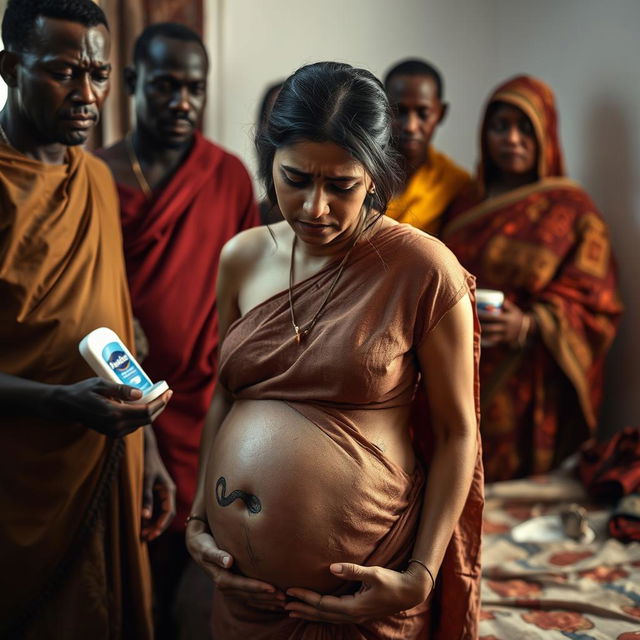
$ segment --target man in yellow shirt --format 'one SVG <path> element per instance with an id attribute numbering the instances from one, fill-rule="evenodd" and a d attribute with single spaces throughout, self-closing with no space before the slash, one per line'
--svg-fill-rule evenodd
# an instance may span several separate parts
<path id="1" fill-rule="evenodd" d="M 436 128 L 445 118 L 449 104 L 443 101 L 443 81 L 439 71 L 424 61 L 410 58 L 394 66 L 386 75 L 384 85 L 394 113 L 394 141 L 401 156 L 405 178 L 404 189 L 390 203 L 386 214 L 400 222 L 405 222 L 430 233 L 437 233 L 441 216 L 452 201 L 471 181 L 469 174 L 446 156 L 433 148 L 430 143 Z"/>

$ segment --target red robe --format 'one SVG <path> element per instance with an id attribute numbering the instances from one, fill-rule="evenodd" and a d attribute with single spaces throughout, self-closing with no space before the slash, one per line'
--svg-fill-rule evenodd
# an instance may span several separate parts
<path id="1" fill-rule="evenodd" d="M 193 149 L 167 185 L 149 203 L 141 191 L 118 183 L 127 273 L 134 312 L 148 338 L 149 354 L 142 365 L 153 381 L 166 379 L 174 393 L 170 405 L 154 423 L 160 454 L 177 487 L 177 514 L 172 524 L 173 530 L 182 530 L 194 496 L 201 433 L 216 383 L 217 369 L 218 324 L 216 306 L 216 285 L 219 256 L 223 245 L 240 231 L 260 224 L 249 175 L 239 159 L 196 134 Z"/>

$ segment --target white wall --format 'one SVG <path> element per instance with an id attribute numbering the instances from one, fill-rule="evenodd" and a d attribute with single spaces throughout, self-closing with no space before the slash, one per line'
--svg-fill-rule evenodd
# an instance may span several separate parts
<path id="1" fill-rule="evenodd" d="M 366 67 L 381 76 L 395 60 L 410 56 L 428 56 L 440 66 L 446 77 L 446 94 L 451 103 L 450 123 L 438 135 L 438 142 L 470 167 L 474 154 L 468 142 L 475 134 L 479 97 L 488 89 L 485 79 L 490 73 L 491 60 L 486 60 L 486 51 L 492 48 L 492 13 L 473 0 L 401 0 L 393 3 L 380 0 L 326 0 L 320 3 L 291 0 L 216 0 L 221 23 L 208 31 L 208 47 L 220 51 L 222 61 L 217 94 L 210 92 L 208 123 L 212 135 L 253 165 L 251 134 L 261 93 L 267 84 L 287 76 L 302 64 L 322 60 L 339 60 Z"/>
<path id="2" fill-rule="evenodd" d="M 620 268 L 622 293 L 627 309 L 609 361 L 609 375 L 603 421 L 607 432 L 628 424 L 640 425 L 640 351 L 638 335 L 640 324 L 640 297 L 634 281 L 640 262 L 640 42 L 637 32 L 640 20 L 640 0 L 429 0 L 325 0 L 321 3 L 289 0 L 209 0 L 208 46 L 217 53 L 217 76 L 209 98 L 207 132 L 254 167 L 251 134 L 261 92 L 266 85 L 285 76 L 304 63 L 329 58 L 364 66 L 381 75 L 396 60 L 410 56 L 426 57 L 440 67 L 446 78 L 446 96 L 451 104 L 449 118 L 437 135 L 436 144 L 470 169 L 476 161 L 478 121 L 482 105 L 491 88 L 510 75 L 525 72 L 540 76 L 554 88 L 558 99 L 561 133 L 569 174 L 588 189 L 610 225 Z"/>

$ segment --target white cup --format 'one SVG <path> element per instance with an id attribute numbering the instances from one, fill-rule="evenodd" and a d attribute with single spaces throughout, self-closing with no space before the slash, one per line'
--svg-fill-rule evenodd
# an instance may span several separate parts
<path id="1" fill-rule="evenodd" d="M 484 289 L 477 289 L 476 294 L 476 304 L 478 311 L 500 314 L 504 301 L 504 293 L 498 290 Z"/>
<path id="2" fill-rule="evenodd" d="M 478 310 L 488 313 L 495 314 L 501 313 L 502 308 L 504 301 L 504 293 L 498 290 L 482 289 L 478 289 L 476 292 L 476 306 Z M 481 337 L 480 344 L 484 347 L 490 347 L 491 345 L 486 340 Z"/>

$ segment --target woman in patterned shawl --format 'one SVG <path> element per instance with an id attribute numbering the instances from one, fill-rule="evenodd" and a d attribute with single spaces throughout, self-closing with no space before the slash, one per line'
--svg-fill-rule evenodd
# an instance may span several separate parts
<path id="1" fill-rule="evenodd" d="M 476 183 L 454 202 L 444 221 L 443 238 L 465 267 L 477 276 L 478 287 L 504 291 L 505 301 L 501 313 L 481 313 L 484 349 L 481 360 L 482 435 L 486 478 L 489 482 L 548 471 L 574 450 L 595 429 L 602 396 L 604 359 L 614 337 L 622 307 L 618 297 L 616 272 L 607 226 L 590 198 L 579 185 L 565 177 L 553 93 L 546 84 L 529 76 L 517 76 L 500 85 L 490 97 L 481 128 L 481 160 Z"/>

